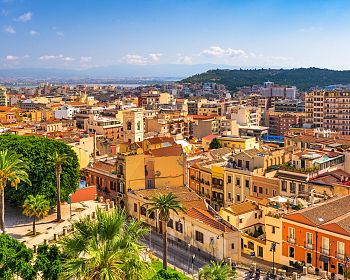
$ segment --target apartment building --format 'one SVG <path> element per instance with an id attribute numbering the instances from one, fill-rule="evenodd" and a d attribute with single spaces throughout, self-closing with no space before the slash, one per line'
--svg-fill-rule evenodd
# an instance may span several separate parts
<path id="1" fill-rule="evenodd" d="M 345 135 L 350 135 L 350 92 L 345 91 L 341 90 L 335 90 L 331 91 L 315 91 L 305 94 L 305 101 L 306 123 L 311 125 L 315 128 L 329 129 Z"/>
<path id="2" fill-rule="evenodd" d="M 303 113 L 299 113 L 279 112 L 271 110 L 268 110 L 265 115 L 265 125 L 268 127 L 270 136 L 271 135 L 283 135 L 290 130 L 291 127 L 296 126 L 301 126 L 303 123 L 305 119 L 305 114 Z"/>
<path id="3" fill-rule="evenodd" d="M 123 126 L 118 119 L 114 118 L 108 118 L 100 116 L 92 119 L 85 119 L 84 122 L 84 129 L 90 133 L 95 133 L 98 135 L 104 136 L 106 139 L 117 140 L 122 140 L 123 138 Z"/>
<path id="4" fill-rule="evenodd" d="M 261 108 L 257 107 L 252 107 L 240 105 L 239 106 L 231 107 L 229 111 L 227 113 L 228 118 L 237 120 L 237 124 L 242 125 L 256 125 L 256 126 L 260 125 L 262 120 L 261 115 Z"/>
<path id="5" fill-rule="evenodd" d="M 290 213 L 282 218 L 282 233 L 283 247 L 282 254 L 286 265 L 292 265 L 297 262 L 310 267 L 321 272 L 324 276 L 330 277 L 333 272 L 337 279 L 343 279 L 344 272 L 347 268 L 348 258 L 350 254 L 350 216 L 349 212 L 350 206 L 350 196 L 343 196 L 325 202 L 318 205 L 300 210 L 294 213 Z"/>

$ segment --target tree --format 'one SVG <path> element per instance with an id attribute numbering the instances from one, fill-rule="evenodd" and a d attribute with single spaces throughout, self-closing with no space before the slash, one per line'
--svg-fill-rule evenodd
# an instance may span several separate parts
<path id="1" fill-rule="evenodd" d="M 199 273 L 199 279 L 202 280 L 231 280 L 236 278 L 236 273 L 230 266 L 226 265 L 223 261 L 219 262 L 212 261 L 207 265 L 202 268 Z"/>
<path id="2" fill-rule="evenodd" d="M 57 221 L 61 221 L 62 220 L 61 215 L 61 186 L 60 188 L 61 182 L 62 166 L 63 166 L 68 162 L 69 156 L 66 154 L 62 154 L 55 152 L 50 158 L 50 160 L 54 166 L 55 167 L 56 181 L 56 190 L 57 200 L 56 204 L 57 210 Z"/>
<path id="3" fill-rule="evenodd" d="M 29 195 L 27 199 L 25 201 L 23 205 L 23 214 L 29 217 L 33 217 L 33 234 L 35 237 L 36 233 L 36 221 L 37 217 L 39 219 L 44 217 L 47 216 L 50 208 L 49 203 L 43 195 L 36 195 L 38 196 Z"/>
<path id="4" fill-rule="evenodd" d="M 74 223 L 74 232 L 66 237 L 60 242 L 63 249 L 63 271 L 62 275 L 63 279 L 84 279 L 113 280 L 126 279 L 130 280 L 143 279 L 147 276 L 148 264 L 142 257 L 142 253 L 145 248 L 137 242 L 142 236 L 148 232 L 148 229 L 143 226 L 141 221 L 132 219 L 128 221 L 125 211 L 120 209 L 109 212 L 98 209 L 96 211 L 96 220 L 85 217 Z"/>
<path id="5" fill-rule="evenodd" d="M 166 270 L 167 268 L 167 224 L 170 218 L 170 212 L 172 211 L 178 214 L 181 212 L 186 212 L 185 208 L 183 207 L 181 203 L 174 194 L 170 192 L 170 193 L 151 198 L 151 202 L 145 204 L 145 206 L 151 206 L 148 210 L 149 213 L 158 212 L 158 219 L 162 222 L 163 236 L 163 269 Z"/>
<path id="6" fill-rule="evenodd" d="M 42 279 L 49 280 L 59 280 L 59 275 L 62 271 L 62 262 L 61 258 L 62 258 L 60 251 L 57 246 L 48 246 L 47 244 L 43 244 L 38 247 L 36 261 L 35 259 L 34 269 L 37 275 L 40 274 L 42 275 Z"/>
<path id="7" fill-rule="evenodd" d="M 0 153 L 0 213 L 0 228 L 3 233 L 5 233 L 5 228 L 4 211 L 5 213 L 4 204 L 5 188 L 9 182 L 11 187 L 17 188 L 17 185 L 22 181 L 30 185 L 27 172 L 26 173 L 27 168 L 26 164 L 20 159 L 18 155 L 14 153 L 7 150 L 2 150 Z"/>
<path id="8" fill-rule="evenodd" d="M 69 155 L 69 159 L 65 165 L 61 175 L 61 196 L 62 200 L 66 201 L 71 193 L 74 193 L 78 186 L 79 180 L 79 164 L 77 156 L 70 146 L 62 142 L 44 137 L 32 136 L 21 136 L 9 134 L 0 135 L 0 150 L 8 150 L 18 154 L 28 167 L 27 173 L 32 184 L 32 186 L 22 181 L 18 185 L 17 191 L 13 188 L 6 188 L 5 193 L 6 198 L 20 206 L 22 206 L 25 200 L 30 194 L 35 195 L 39 194 L 44 195 L 52 206 L 56 205 L 56 182 L 55 169 L 53 165 L 49 164 L 50 160 L 50 156 L 56 152 Z"/>
<path id="9" fill-rule="evenodd" d="M 25 280 L 34 280 L 35 274 L 34 270 L 31 264 L 33 258 L 33 254 L 31 250 L 26 247 L 26 246 L 15 239 L 5 234 L 0 234 L 0 279 L 8 280 L 12 280 L 16 275 L 20 277 Z"/>
<path id="10" fill-rule="evenodd" d="M 217 138 L 214 138 L 209 145 L 210 150 L 211 149 L 215 149 L 222 148 L 222 146 L 220 142 Z"/>

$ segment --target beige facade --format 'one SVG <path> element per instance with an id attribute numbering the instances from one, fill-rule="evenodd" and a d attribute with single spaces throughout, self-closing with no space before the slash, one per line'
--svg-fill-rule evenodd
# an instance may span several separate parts
<path id="1" fill-rule="evenodd" d="M 132 109 L 123 111 L 123 133 L 124 141 L 127 142 L 131 143 L 143 141 L 144 135 L 144 128 L 143 113 L 143 109 L 141 108 L 135 108 L 137 109 Z"/>

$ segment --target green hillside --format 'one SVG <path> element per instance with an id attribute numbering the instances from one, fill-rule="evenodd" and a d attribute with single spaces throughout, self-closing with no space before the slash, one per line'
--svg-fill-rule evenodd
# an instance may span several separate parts
<path id="1" fill-rule="evenodd" d="M 223 84 L 230 90 L 235 91 L 237 87 L 254 85 L 258 84 L 262 84 L 268 80 L 281 85 L 295 86 L 301 90 L 306 90 L 316 86 L 325 86 L 337 84 L 350 84 L 350 70 L 340 71 L 326 69 L 312 68 L 299 68 L 297 69 L 268 69 L 232 70 L 222 69 L 210 70 L 204 73 L 195 75 L 182 80 L 182 82 L 196 83 L 207 82 L 214 82 Z"/>

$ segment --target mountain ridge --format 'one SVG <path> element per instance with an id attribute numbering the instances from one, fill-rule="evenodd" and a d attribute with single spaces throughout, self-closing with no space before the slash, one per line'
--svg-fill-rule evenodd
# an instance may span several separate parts
<path id="1" fill-rule="evenodd" d="M 193 75 L 182 80 L 180 82 L 189 83 L 193 83 L 214 82 L 224 84 L 229 90 L 234 91 L 243 86 L 250 86 L 263 83 L 269 81 L 282 85 L 291 86 L 295 86 L 301 90 L 307 90 L 313 87 L 321 87 L 338 84 L 350 84 L 350 70 L 334 70 L 311 67 L 309 68 L 277 69 L 213 69 L 200 74 Z"/>

